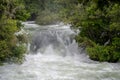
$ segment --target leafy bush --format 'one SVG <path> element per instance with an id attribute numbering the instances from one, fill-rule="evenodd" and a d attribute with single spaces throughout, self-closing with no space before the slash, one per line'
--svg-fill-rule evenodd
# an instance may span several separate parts
<path id="1" fill-rule="evenodd" d="M 102 61 L 100 62 L 105 61 L 112 62 L 116 62 L 120 60 L 120 52 L 116 51 L 114 47 L 115 46 L 103 46 L 97 45 L 94 47 L 87 47 L 87 49 L 86 49 L 91 59 L 93 60 Z"/>
<path id="2" fill-rule="evenodd" d="M 19 43 L 27 43 L 28 42 L 27 37 L 27 35 L 25 34 L 20 34 L 16 36 L 18 40 Z"/>
<path id="3" fill-rule="evenodd" d="M 50 10 L 44 10 L 46 11 L 42 11 L 39 15 L 36 20 L 36 24 L 37 23 L 41 25 L 44 25 L 53 24 L 57 22 L 58 20 L 58 15 L 49 11 Z"/>
<path id="4" fill-rule="evenodd" d="M 5 41 L 0 41 L 0 62 L 4 61 L 9 57 L 11 53 L 8 46 L 7 45 Z"/>
<path id="5" fill-rule="evenodd" d="M 87 51 L 91 59 L 99 61 L 108 61 L 109 59 L 109 52 L 106 48 L 106 47 L 101 46 L 97 45 L 96 46 L 91 48 L 89 47 L 88 46 Z"/>
<path id="6" fill-rule="evenodd" d="M 76 9 L 76 14 L 78 15 L 72 15 L 72 18 L 71 15 L 68 19 L 72 24 L 73 22 L 73 27 L 80 29 L 80 33 L 76 38 L 76 39 L 80 46 L 83 45 L 85 45 L 87 48 L 88 55 L 89 55 L 91 59 L 99 61 L 101 61 L 116 62 L 120 60 L 120 22 L 120 17 L 119 19 L 120 13 L 120 1 L 116 1 L 108 0 L 110 1 L 104 0 L 85 0 L 85 4 L 84 1 L 84 0 L 78 4 L 81 4 L 79 10 Z M 93 44 L 92 45 L 92 46 L 89 45 Z"/>
<path id="7" fill-rule="evenodd" d="M 20 46 L 16 46 L 12 48 L 12 53 L 14 54 L 11 54 L 11 59 L 9 59 L 13 62 L 22 63 L 24 59 L 24 56 L 26 51 L 26 47 L 23 45 L 18 45 Z"/>
<path id="8" fill-rule="evenodd" d="M 75 37 L 76 41 L 77 41 L 79 46 L 84 47 L 88 47 L 89 46 L 90 47 L 94 47 L 95 45 L 95 43 L 89 39 L 85 37 L 82 37 L 78 35 L 78 36 Z"/>
<path id="9" fill-rule="evenodd" d="M 18 37 L 20 40 L 21 41 L 17 41 L 17 37 L 15 35 L 15 32 L 18 32 L 21 28 L 22 26 L 20 21 L 22 20 L 22 21 L 26 20 L 29 16 L 29 12 L 28 14 L 27 11 L 26 11 L 24 6 L 24 2 L 20 0 L 0 0 L 0 5 L 1 3 L 0 8 L 0 61 L 1 63 L 6 62 L 13 61 L 11 62 L 18 61 L 19 61 L 23 59 L 23 55 L 25 52 L 25 48 L 21 45 L 20 44 L 23 44 L 24 39 L 21 39 L 24 37 L 20 36 Z M 18 43 L 19 45 L 20 46 L 16 46 Z"/>
<path id="10" fill-rule="evenodd" d="M 9 44 L 4 41 L 0 41 L 0 63 L 5 62 L 14 62 L 21 63 L 24 59 L 24 55 L 26 51 L 26 47 L 23 45 L 15 46 L 11 48 L 7 45 Z"/>

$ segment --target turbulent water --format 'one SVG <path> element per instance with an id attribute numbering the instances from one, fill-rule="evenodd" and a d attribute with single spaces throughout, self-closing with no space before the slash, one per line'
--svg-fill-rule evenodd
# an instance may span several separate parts
<path id="1" fill-rule="evenodd" d="M 0 66 L 0 80 L 120 80 L 120 64 L 118 63 L 106 63 L 108 62 L 101 63 L 90 60 L 88 57 L 81 48 L 78 48 L 78 46 L 74 39 L 74 35 L 75 37 L 76 33 L 70 29 L 69 25 L 65 25 L 61 24 L 55 25 L 41 26 L 31 23 L 27 22 L 23 24 L 25 25 L 25 31 L 29 34 L 30 40 L 30 44 L 28 47 L 29 53 L 31 54 L 26 55 L 26 59 L 24 63 L 20 65 L 16 64 L 5 64 L 4 66 Z"/>

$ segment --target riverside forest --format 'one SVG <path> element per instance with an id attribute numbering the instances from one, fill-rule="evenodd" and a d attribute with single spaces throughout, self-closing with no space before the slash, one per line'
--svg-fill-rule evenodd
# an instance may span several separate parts
<path id="1" fill-rule="evenodd" d="M 0 80 L 119 80 L 120 78 L 120 0 L 0 0 Z"/>

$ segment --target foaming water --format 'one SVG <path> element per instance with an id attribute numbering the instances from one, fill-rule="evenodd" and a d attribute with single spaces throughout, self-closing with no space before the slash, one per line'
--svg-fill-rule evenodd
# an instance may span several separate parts
<path id="1" fill-rule="evenodd" d="M 52 26 L 52 29 L 50 24 L 50 30 L 46 28 L 46 30 L 44 27 L 44 31 L 41 27 L 33 30 L 31 43 L 30 46 L 31 46 L 30 49 L 31 49 L 30 54 L 26 55 L 26 59 L 24 63 L 20 65 L 14 64 L 5 64 L 4 66 L 0 66 L 0 80 L 120 80 L 120 64 L 118 63 L 106 63 L 108 62 L 101 63 L 89 60 L 89 59 L 86 54 L 79 51 L 80 50 L 77 45 L 77 44 L 73 38 L 73 36 L 75 33 L 67 26 L 66 26 L 59 28 L 59 24 L 57 27 L 56 24 L 54 30 Z M 36 44 L 34 43 L 37 42 Z"/>

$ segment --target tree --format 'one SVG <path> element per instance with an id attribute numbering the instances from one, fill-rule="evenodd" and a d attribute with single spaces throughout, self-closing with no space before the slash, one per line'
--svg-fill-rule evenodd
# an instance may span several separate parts
<path id="1" fill-rule="evenodd" d="M 25 52 L 24 48 L 23 51 L 15 52 L 14 50 L 17 48 L 14 47 L 18 47 L 17 49 L 22 48 L 20 47 L 23 45 L 17 45 L 19 42 L 18 38 L 16 37 L 15 32 L 19 31 L 21 26 L 20 25 L 20 21 L 22 20 L 26 20 L 29 15 L 25 9 L 24 4 L 23 6 L 23 1 L 21 0 L 0 0 L 0 13 L 1 11 L 0 16 L 0 62 L 9 61 L 18 61 L 22 59 L 23 58 L 18 56 L 25 55 L 22 53 L 26 53 Z M 18 24 L 19 22 L 19 26 Z M 15 55 L 16 54 L 18 55 Z"/>
<path id="2" fill-rule="evenodd" d="M 69 6 L 64 8 L 63 8 L 61 12 L 62 12 L 61 15 L 64 15 L 63 21 L 64 21 L 71 24 L 73 28 L 77 28 L 81 31 L 80 32 L 77 36 L 76 39 L 81 46 L 85 46 L 88 48 L 86 48 L 91 59 L 95 60 L 102 61 L 116 62 L 120 60 L 120 42 L 119 44 L 120 36 L 120 16 L 120 10 L 119 12 L 120 6 L 120 1 L 116 0 L 115 1 L 111 0 L 78 0 L 78 2 L 73 2 L 68 4 L 68 1 L 65 6 Z M 70 6 L 68 5 L 72 5 L 72 9 Z M 65 3 L 64 1 L 60 1 L 60 2 L 64 2 Z M 69 0 L 69 2 L 71 1 L 73 0 Z"/>

